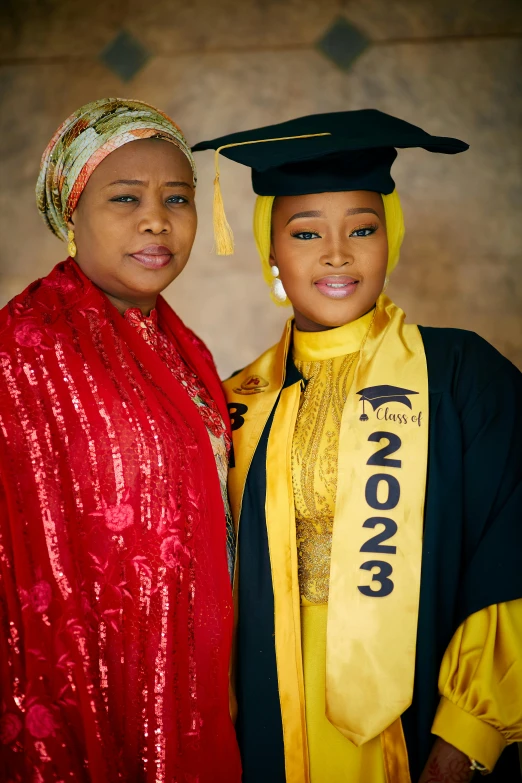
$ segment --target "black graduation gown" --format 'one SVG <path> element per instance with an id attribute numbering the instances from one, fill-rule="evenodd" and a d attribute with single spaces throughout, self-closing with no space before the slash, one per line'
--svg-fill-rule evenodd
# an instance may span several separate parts
<path id="1" fill-rule="evenodd" d="M 427 360 L 430 403 L 428 473 L 425 509 L 422 570 L 414 692 L 412 704 L 402 717 L 413 782 L 419 778 L 435 739 L 430 730 L 439 700 L 437 682 L 443 655 L 459 625 L 470 615 L 484 607 L 522 597 L 522 374 L 507 360 L 477 334 L 461 330 L 420 327 Z M 265 517 L 266 473 L 266 451 L 273 415 L 272 411 L 259 442 L 247 476 L 240 519 L 238 548 L 237 727 L 244 768 L 243 783 L 285 783 L 283 740 L 274 645 L 274 605 Z M 522 780 L 516 747 L 507 747 L 488 780 L 506 783 Z M 284 387 L 303 381 L 289 357 Z"/>

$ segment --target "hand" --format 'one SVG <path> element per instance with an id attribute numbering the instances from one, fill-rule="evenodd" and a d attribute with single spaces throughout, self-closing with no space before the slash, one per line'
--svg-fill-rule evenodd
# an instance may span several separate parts
<path id="1" fill-rule="evenodd" d="M 440 738 L 437 738 L 420 779 L 418 783 L 467 783 L 472 780 L 474 773 L 470 768 L 470 761 L 468 757 L 456 748 Z"/>

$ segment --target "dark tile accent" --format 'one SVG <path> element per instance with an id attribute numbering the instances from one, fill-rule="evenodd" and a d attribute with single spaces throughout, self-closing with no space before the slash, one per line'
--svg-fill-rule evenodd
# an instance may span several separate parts
<path id="1" fill-rule="evenodd" d="M 347 71 L 355 61 L 369 45 L 370 41 L 355 27 L 343 17 L 338 17 L 332 24 L 325 34 L 316 44 L 317 48 L 341 69 Z"/>
<path id="2" fill-rule="evenodd" d="M 111 71 L 119 76 L 122 81 L 130 81 L 143 67 L 151 56 L 150 52 L 135 38 L 125 30 L 121 30 L 109 45 L 104 49 L 100 55 L 100 59 Z"/>

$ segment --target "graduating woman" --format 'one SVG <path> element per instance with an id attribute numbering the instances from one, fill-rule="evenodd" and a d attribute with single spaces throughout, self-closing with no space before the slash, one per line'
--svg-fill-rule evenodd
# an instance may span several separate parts
<path id="1" fill-rule="evenodd" d="M 106 99 L 84 105 L 58 128 L 43 156 L 37 187 L 38 208 L 49 228 L 68 243 L 69 258 L 13 299 L 0 313 L 0 777 L 2 781 L 109 783 L 240 783 L 240 760 L 229 710 L 228 675 L 233 619 L 230 567 L 233 559 L 233 536 L 229 537 L 228 567 L 226 481 L 229 441 L 225 399 L 209 352 L 158 294 L 180 274 L 188 260 L 196 230 L 194 160 L 180 129 L 164 114 L 138 101 Z"/>
<path id="2" fill-rule="evenodd" d="M 307 117 L 198 144 L 194 150 L 211 149 L 252 168 L 253 188 L 258 195 L 254 220 L 256 241 L 274 300 L 293 305 L 294 317 L 286 325 L 281 342 L 225 383 L 233 430 L 234 463 L 228 484 L 238 533 L 237 602 L 237 726 L 246 783 L 400 783 L 469 781 L 477 769 L 504 783 L 520 780 L 515 744 L 499 758 L 505 747 L 522 736 L 522 375 L 492 347 L 472 332 L 405 325 L 403 312 L 382 293 L 397 262 L 404 231 L 402 211 L 390 172 L 397 148 L 420 147 L 438 153 L 460 153 L 468 147 L 460 140 L 431 136 L 414 126 L 372 109 Z M 231 240 L 216 177 L 216 235 L 222 252 L 230 252 Z"/>

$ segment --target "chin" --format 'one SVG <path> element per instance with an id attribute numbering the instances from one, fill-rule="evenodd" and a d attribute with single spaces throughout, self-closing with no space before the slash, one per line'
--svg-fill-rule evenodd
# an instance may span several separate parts
<path id="1" fill-rule="evenodd" d="M 147 270 L 147 275 L 132 276 L 134 277 L 125 281 L 126 287 L 132 290 L 137 294 L 143 296 L 153 296 L 158 295 L 169 286 L 177 276 L 172 271 L 165 269 L 151 271 Z"/>
<path id="2" fill-rule="evenodd" d="M 313 312 L 307 314 L 307 317 L 314 322 L 328 328 L 334 328 L 339 327 L 356 320 L 370 310 L 374 303 L 370 303 L 366 306 L 354 303 L 350 306 L 346 306 L 344 302 L 342 307 L 329 306 L 322 308 L 315 308 Z"/>

